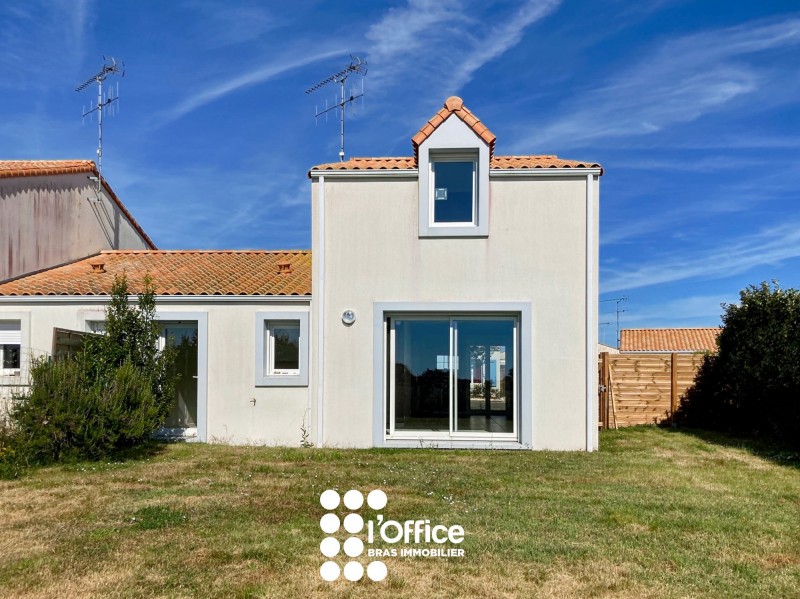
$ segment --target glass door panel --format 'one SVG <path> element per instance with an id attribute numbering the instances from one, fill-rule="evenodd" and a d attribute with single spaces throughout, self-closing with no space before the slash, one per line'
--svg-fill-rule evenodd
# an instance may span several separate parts
<path id="1" fill-rule="evenodd" d="M 450 319 L 432 318 L 398 318 L 391 321 L 394 350 L 390 362 L 394 403 L 393 408 L 394 428 L 397 432 L 410 431 L 421 431 L 450 433 L 450 400 L 451 396 L 450 355 Z"/>
<path id="2" fill-rule="evenodd" d="M 162 342 L 176 348 L 176 357 L 174 369 L 181 376 L 175 387 L 175 401 L 171 411 L 165 421 L 164 427 L 168 429 L 188 429 L 197 427 L 197 395 L 198 373 L 198 337 L 196 324 L 166 324 L 162 329 Z"/>
<path id="3" fill-rule="evenodd" d="M 511 319 L 466 318 L 453 320 L 456 362 L 455 409 L 455 431 L 464 431 L 496 433 L 514 433 L 514 394 L 513 387 L 515 356 L 514 338 L 515 334 L 515 321 Z"/>

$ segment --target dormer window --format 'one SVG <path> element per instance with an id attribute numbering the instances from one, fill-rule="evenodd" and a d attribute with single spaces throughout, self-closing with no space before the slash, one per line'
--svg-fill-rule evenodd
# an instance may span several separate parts
<path id="1" fill-rule="evenodd" d="M 432 188 L 431 192 L 433 199 L 429 216 L 431 226 L 451 226 L 456 225 L 475 226 L 477 214 L 477 183 L 476 178 L 477 170 L 477 155 L 473 158 L 463 155 L 442 156 L 432 155 L 430 166 L 431 170 L 430 177 Z"/>
<path id="2" fill-rule="evenodd" d="M 489 233 L 489 165 L 494 141 L 494 137 L 464 105 L 458 97 L 450 97 L 444 106 L 412 140 L 419 174 L 419 234 L 420 238 L 443 237 L 487 237 Z"/>

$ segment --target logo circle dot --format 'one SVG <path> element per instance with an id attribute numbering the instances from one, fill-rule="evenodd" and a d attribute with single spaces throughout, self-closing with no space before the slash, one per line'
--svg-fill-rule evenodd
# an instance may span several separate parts
<path id="1" fill-rule="evenodd" d="M 368 494 L 367 499 L 367 505 L 374 510 L 378 510 L 382 509 L 386 506 L 387 502 L 387 496 L 385 492 L 379 489 L 375 489 Z"/>
<path id="2" fill-rule="evenodd" d="M 359 533 L 363 529 L 364 525 L 363 519 L 360 515 L 355 513 L 351 513 L 345 517 L 344 522 L 344 527 L 347 532 L 353 534 Z"/>
<path id="3" fill-rule="evenodd" d="M 344 575 L 347 580 L 352 581 L 356 581 L 360 580 L 363 576 L 364 572 L 364 568 L 360 563 L 353 561 L 347 563 L 344 567 Z"/>
<path id="4" fill-rule="evenodd" d="M 323 508 L 327 510 L 332 510 L 339 506 L 340 501 L 340 497 L 338 493 L 334 490 L 329 489 L 323 492 L 320 496 L 320 503 Z"/>
<path id="5" fill-rule="evenodd" d="M 350 537 L 344 541 L 344 550 L 345 554 L 349 557 L 357 557 L 363 553 L 364 547 L 362 540 L 357 537 Z"/>
<path id="6" fill-rule="evenodd" d="M 324 532 L 328 534 L 332 534 L 338 531 L 340 526 L 340 522 L 339 517 L 332 513 L 329 513 L 322 516 L 320 520 L 320 527 Z"/>
<path id="7" fill-rule="evenodd" d="M 339 566 L 335 562 L 327 561 L 320 566 L 320 574 L 323 579 L 327 581 L 335 581 L 339 576 L 341 571 Z"/>
<path id="8" fill-rule="evenodd" d="M 348 491 L 344 496 L 344 504 L 348 509 L 353 510 L 358 510 L 362 506 L 364 502 L 364 498 L 361 492 L 357 490 L 353 489 Z"/>
<path id="9" fill-rule="evenodd" d="M 322 554 L 326 557 L 331 558 L 335 556 L 339 553 L 340 548 L 340 544 L 338 540 L 332 537 L 326 537 L 320 544 L 320 550 Z"/>
<path id="10" fill-rule="evenodd" d="M 383 562 L 379 561 L 373 561 L 368 565 L 367 570 L 367 576 L 373 581 L 378 582 L 383 580 L 386 578 L 388 571 L 386 566 Z"/>

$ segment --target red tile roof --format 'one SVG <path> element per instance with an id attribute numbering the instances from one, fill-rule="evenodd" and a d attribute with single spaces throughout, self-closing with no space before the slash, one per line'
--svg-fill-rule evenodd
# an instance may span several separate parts
<path id="1" fill-rule="evenodd" d="M 90 160 L 0 160 L 0 179 L 4 178 L 38 176 L 48 176 L 83 173 L 88 173 L 98 176 L 98 172 L 95 163 Z M 104 179 L 103 186 L 107 194 L 118 207 L 150 248 L 157 249 L 154 243 L 144 231 Z"/>
<path id="2" fill-rule="evenodd" d="M 456 96 L 451 96 L 445 102 L 443 107 L 421 128 L 419 132 L 412 137 L 412 142 L 415 162 L 418 157 L 418 148 L 444 121 L 452 115 L 455 115 L 471 128 L 475 133 L 479 137 L 488 144 L 489 148 L 490 158 L 493 154 L 494 146 L 496 138 L 480 120 L 468 109 L 464 106 L 461 98 Z"/>
<path id="3" fill-rule="evenodd" d="M 310 178 L 314 171 L 345 171 L 412 170 L 418 167 L 418 148 L 450 115 L 455 115 L 465 123 L 484 141 L 489 145 L 490 155 L 490 170 L 564 168 L 599 168 L 602 175 L 602 168 L 600 164 L 591 162 L 561 159 L 553 155 L 507 156 L 494 156 L 495 135 L 490 132 L 471 111 L 464 106 L 460 97 L 452 96 L 445 101 L 443 108 L 432 117 L 412 139 L 414 153 L 413 157 L 386 157 L 352 158 L 346 161 L 316 165 L 311 168 L 308 174 Z"/>
<path id="4" fill-rule="evenodd" d="M 0 296 L 43 296 L 110 295 L 115 275 L 126 275 L 131 293 L 140 293 L 144 276 L 149 274 L 153 280 L 158 295 L 260 296 L 279 295 L 311 295 L 311 251 L 255 251 L 191 250 L 187 251 L 119 250 L 108 251 L 62 266 L 43 271 L 0 284 Z"/>
<path id="5" fill-rule="evenodd" d="M 666 352 L 707 351 L 717 351 L 717 338 L 721 330 L 718 326 L 711 328 L 684 328 L 642 329 L 624 329 L 620 331 L 620 351 L 662 351 Z"/>
<path id="6" fill-rule="evenodd" d="M 95 171 L 95 165 L 93 161 L 87 160 L 0 160 L 0 178 L 32 176 L 38 176 L 68 174 L 79 173 L 85 172 L 90 173 Z"/>
<path id="7" fill-rule="evenodd" d="M 534 155 L 530 156 L 495 156 L 490 159 L 490 170 L 520 169 L 573 168 L 602 168 L 600 164 L 583 161 L 561 159 L 553 155 Z M 311 171 L 338 171 L 361 170 L 412 170 L 418 168 L 413 157 L 382 157 L 380 158 L 352 158 L 346 161 L 323 164 L 312 167 Z"/>

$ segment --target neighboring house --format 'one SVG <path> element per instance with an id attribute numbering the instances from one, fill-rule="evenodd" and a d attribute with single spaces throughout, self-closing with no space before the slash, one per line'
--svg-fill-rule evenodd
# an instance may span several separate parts
<path id="1" fill-rule="evenodd" d="M 355 159 L 312 167 L 314 279 L 312 311 L 315 330 L 312 374 L 315 396 L 317 439 L 327 445 L 475 447 L 592 450 L 597 447 L 597 338 L 598 202 L 600 165 L 545 156 L 495 156 L 495 135 L 455 96 L 412 138 L 413 157 Z"/>
<path id="2" fill-rule="evenodd" d="M 126 272 L 133 285 L 148 271 L 158 286 L 157 303 L 165 337 L 188 349 L 188 361 L 197 360 L 196 408 L 179 393 L 168 426 L 176 433 L 236 443 L 300 444 L 302 428 L 318 446 L 445 447 L 592 450 L 597 448 L 597 340 L 598 206 L 600 165 L 545 156 L 494 156 L 495 137 L 455 96 L 412 138 L 413 157 L 359 158 L 311 168 L 312 203 L 313 287 L 310 252 L 105 252 L 93 258 L 0 285 L 0 319 L 18 326 L 22 348 L 48 349 L 54 327 L 98 332 L 114 273 Z"/>
<path id="3" fill-rule="evenodd" d="M 105 249 L 155 249 L 154 245 L 104 180 L 99 194 L 96 183 L 98 175 L 94 162 L 85 160 L 23 161 L 0 161 L 0 281 L 10 279 L 86 257 Z"/>
<path id="4" fill-rule="evenodd" d="M 126 275 L 132 295 L 141 291 L 144 276 L 149 274 L 155 283 L 162 341 L 177 345 L 180 377 L 174 409 L 166 424 L 171 433 L 204 441 L 298 445 L 304 418 L 308 420 L 309 397 L 307 360 L 299 357 L 307 352 L 312 259 L 308 251 L 105 251 L 90 258 L 0 284 L 0 323 L 17 334 L 23 354 L 45 355 L 51 353 L 54 328 L 91 332 L 103 332 L 105 312 L 115 275 Z M 0 385 L 19 387 L 27 378 L 27 361 L 23 359 L 16 369 L 4 369 L 0 376 Z"/>
<path id="5" fill-rule="evenodd" d="M 640 329 L 621 329 L 620 334 L 620 349 L 621 353 L 646 352 L 692 353 L 703 352 L 717 352 L 717 338 L 721 330 L 719 326 L 708 328 L 662 328 Z"/>
<path id="6" fill-rule="evenodd" d="M 614 347 L 610 346 L 600 343 L 598 343 L 598 352 L 601 353 L 609 353 L 616 354 L 620 353 L 620 350 Z"/>

